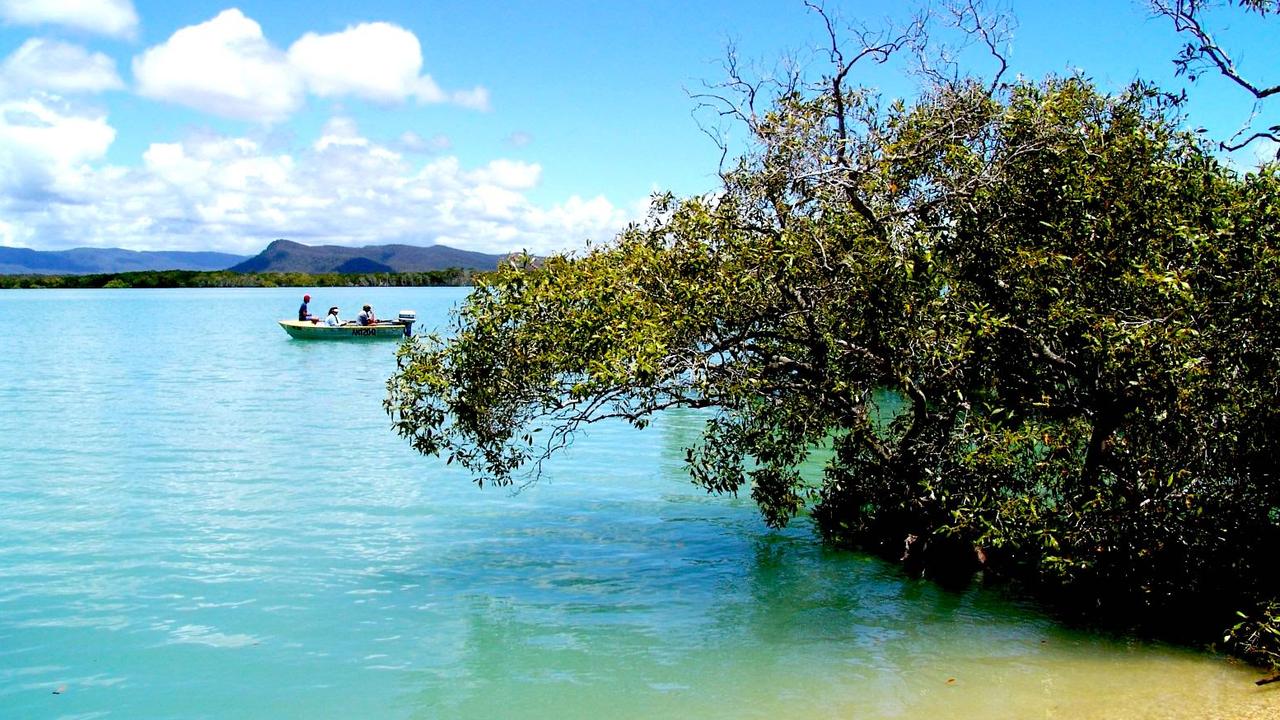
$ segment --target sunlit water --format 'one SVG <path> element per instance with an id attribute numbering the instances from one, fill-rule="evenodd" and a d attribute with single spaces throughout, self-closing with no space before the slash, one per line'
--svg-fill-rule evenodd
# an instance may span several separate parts
<path id="1" fill-rule="evenodd" d="M 863 555 L 822 549 L 803 521 L 780 533 L 765 528 L 748 501 L 707 496 L 691 486 L 678 463 L 702 420 L 677 414 L 642 432 L 599 427 L 548 467 L 543 481 L 521 493 L 476 489 L 462 472 L 411 452 L 391 431 L 381 403 L 396 344 L 292 341 L 274 322 L 296 310 L 298 290 L 0 291 L 0 714 L 0 718 L 1111 718 L 1280 717 L 1280 694 L 1253 687 L 1258 672 L 1209 655 L 1062 629 L 1027 605 L 987 589 L 950 593 Z M 320 289 L 313 308 L 341 305 L 349 315 L 366 300 L 384 315 L 413 307 L 426 327 L 438 326 L 463 291 L 439 289 Z"/>

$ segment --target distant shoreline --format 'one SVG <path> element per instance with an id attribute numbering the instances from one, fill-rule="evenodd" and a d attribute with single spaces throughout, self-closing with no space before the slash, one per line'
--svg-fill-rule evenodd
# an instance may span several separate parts
<path id="1" fill-rule="evenodd" d="M 317 274 L 289 272 L 244 273 L 228 271 L 194 271 L 188 270 L 142 271 L 80 275 L 52 275 L 34 274 L 0 275 L 0 289 L 193 288 L 356 287 L 456 287 L 472 285 L 474 277 L 483 272 L 464 268 L 451 268 L 442 270 L 394 273 L 323 273 Z"/>

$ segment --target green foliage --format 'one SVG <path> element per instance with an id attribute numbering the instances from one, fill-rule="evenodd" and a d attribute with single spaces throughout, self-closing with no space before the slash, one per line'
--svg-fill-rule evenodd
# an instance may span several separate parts
<path id="1" fill-rule="evenodd" d="M 473 279 L 472 271 L 454 268 L 445 270 L 398 273 L 341 274 L 337 273 L 314 274 L 300 273 L 240 273 L 228 271 L 190 271 L 182 270 L 129 272 L 125 273 L 80 275 L 0 275 L 0 289 L 29 288 L 178 288 L 201 287 L 339 287 L 348 286 L 371 287 L 454 286 L 468 285 Z"/>
<path id="2" fill-rule="evenodd" d="M 1280 661 L 1280 642 L 1270 633 L 1280 595 L 1280 490 L 1273 459 L 1280 455 L 1280 181 L 1274 168 L 1240 177 L 1175 128 L 1159 93 L 1140 87 L 1108 97 L 1077 77 L 1012 86 L 999 95 L 965 82 L 939 86 L 912 105 L 880 106 L 869 94 L 826 83 L 819 92 L 786 91 L 767 112 L 746 116 L 757 147 L 726 172 L 720 193 L 699 198 L 656 197 L 649 221 L 580 256 L 506 266 L 483 280 L 456 316 L 450 338 L 424 337 L 403 347 L 386 408 L 416 449 L 460 462 L 484 481 L 508 484 L 567 443 L 582 424 L 618 417 L 640 427 L 670 406 L 714 408 L 701 443 L 686 454 L 693 481 L 715 493 L 750 488 L 766 519 L 777 526 L 809 510 L 828 541 L 880 550 L 921 571 L 1018 576 L 1071 609 L 1107 614 L 1192 640 L 1216 637 L 1245 613 L 1235 646 L 1257 660 Z M 832 449 L 822 479 L 816 485 L 797 470 L 819 443 Z M 887 396 L 901 402 L 888 416 L 880 405 Z"/>
<path id="3" fill-rule="evenodd" d="M 1269 665 L 1274 669 L 1280 669 L 1280 658 L 1277 653 L 1277 649 L 1280 645 L 1280 602 L 1270 600 L 1250 613 L 1238 612 L 1240 620 L 1224 637 L 1224 642 L 1239 654 L 1262 665 Z M 1268 682 L 1275 682 L 1274 678 Z"/>

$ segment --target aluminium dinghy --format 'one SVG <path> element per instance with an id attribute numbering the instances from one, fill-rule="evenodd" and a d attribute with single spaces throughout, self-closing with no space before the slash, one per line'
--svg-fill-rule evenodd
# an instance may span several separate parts
<path id="1" fill-rule="evenodd" d="M 350 322 L 335 326 L 330 326 L 319 320 L 280 320 L 279 324 L 293 339 L 318 340 L 356 340 L 379 339 L 399 339 L 412 337 L 412 327 L 416 320 L 416 312 L 402 309 L 395 320 L 385 320 L 369 325 L 361 325 L 354 322 Z"/>

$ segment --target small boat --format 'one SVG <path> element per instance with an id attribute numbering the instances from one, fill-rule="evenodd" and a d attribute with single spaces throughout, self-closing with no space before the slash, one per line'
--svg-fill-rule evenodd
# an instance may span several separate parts
<path id="1" fill-rule="evenodd" d="M 372 325 L 363 325 L 353 322 L 331 327 L 322 321 L 279 320 L 280 325 L 293 339 L 322 340 L 402 339 L 412 336 L 412 327 L 416 319 L 416 312 L 409 310 L 402 310 L 396 320 L 382 321 Z"/>

